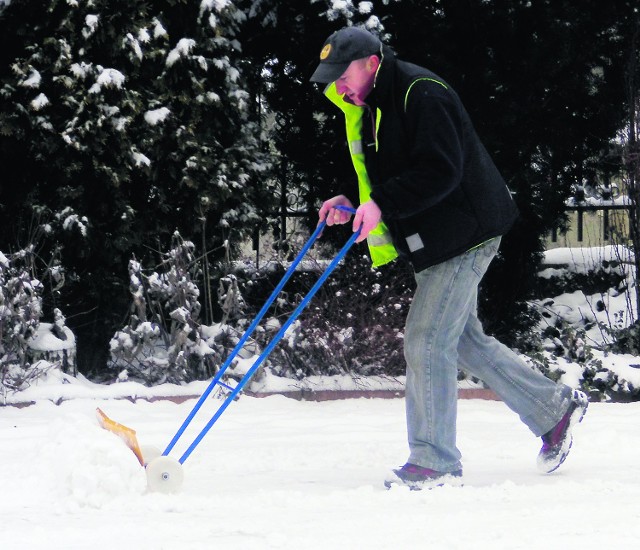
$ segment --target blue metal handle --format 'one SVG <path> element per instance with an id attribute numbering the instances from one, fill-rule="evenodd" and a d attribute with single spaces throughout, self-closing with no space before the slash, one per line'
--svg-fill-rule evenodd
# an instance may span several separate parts
<path id="1" fill-rule="evenodd" d="M 322 221 L 318 226 L 298 255 L 294 260 L 254 320 L 240 339 L 238 343 L 229 355 L 206 389 L 184 421 L 164 451 L 163 456 L 168 455 L 174 447 L 207 398 L 219 382 L 226 371 L 251 335 L 255 330 L 262 319 L 285 285 L 326 225 L 326 222 Z"/>
<path id="2" fill-rule="evenodd" d="M 356 209 L 345 205 L 337 205 L 335 208 L 339 210 L 341 210 L 354 214 L 356 213 Z"/>
<path id="3" fill-rule="evenodd" d="M 238 383 L 235 389 L 231 392 L 193 442 L 187 449 L 179 460 L 182 465 L 230 404 L 246 385 L 257 370 L 273 349 L 282 338 L 290 326 L 297 318 L 322 285 L 346 254 L 360 234 L 358 229 L 350 238 L 326 269 L 314 285 L 271 341 L 251 367 Z"/>

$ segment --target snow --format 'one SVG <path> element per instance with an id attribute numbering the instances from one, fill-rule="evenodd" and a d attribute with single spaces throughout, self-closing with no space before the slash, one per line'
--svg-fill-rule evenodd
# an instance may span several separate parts
<path id="1" fill-rule="evenodd" d="M 86 236 L 87 230 L 88 220 L 86 216 L 79 216 L 73 212 L 73 210 L 69 207 L 56 214 L 56 219 L 62 220 L 62 227 L 67 231 L 71 230 L 75 227 L 77 227 L 83 236 Z"/>
<path id="2" fill-rule="evenodd" d="M 100 92 L 103 87 L 123 88 L 122 87 L 125 81 L 125 76 L 118 70 L 111 68 L 105 68 L 107 69 L 102 69 L 94 85 L 89 89 L 89 93 L 95 94 Z"/>
<path id="3" fill-rule="evenodd" d="M 46 95 L 43 93 L 41 93 L 32 100 L 30 104 L 32 109 L 35 111 L 38 111 L 49 104 L 50 102 Z"/>
<path id="4" fill-rule="evenodd" d="M 572 207 L 598 207 L 621 206 L 629 206 L 631 203 L 629 198 L 625 195 L 620 195 L 609 199 L 605 199 L 600 197 L 588 196 L 583 200 L 577 201 L 574 197 L 566 201 L 566 205 Z"/>
<path id="5" fill-rule="evenodd" d="M 137 151 L 132 151 L 131 155 L 134 162 L 137 167 L 146 166 L 150 166 L 151 162 L 151 160 L 145 155 Z"/>
<path id="6" fill-rule="evenodd" d="M 82 29 L 82 33 L 85 39 L 87 39 L 94 34 L 96 30 L 99 23 L 99 16 L 94 14 L 86 15 L 85 22 L 86 28 Z"/>
<path id="7" fill-rule="evenodd" d="M 203 394 L 211 381 L 197 381 L 182 385 L 166 383 L 155 387 L 148 387 L 136 382 L 116 383 L 111 385 L 94 383 L 80 374 L 75 377 L 65 374 L 55 368 L 49 370 L 27 388 L 18 393 L 6 394 L 0 404 L 18 405 L 46 400 L 57 403 L 74 399 L 90 397 L 101 399 L 127 399 L 133 401 L 137 399 L 146 399 L 151 400 L 158 397 L 192 398 Z M 404 392 L 405 376 L 394 377 L 382 376 L 359 377 L 348 375 L 320 376 L 310 376 L 300 380 L 276 376 L 267 369 L 254 376 L 247 388 L 250 392 L 264 394 L 279 393 L 346 392 L 366 391 L 371 392 Z M 226 372 L 241 376 L 253 366 L 257 356 L 251 355 L 241 358 Z M 478 388 L 464 380 L 460 388 Z M 117 338 L 129 338 L 120 332 Z"/>
<path id="8" fill-rule="evenodd" d="M 216 29 L 217 29 L 218 24 L 218 20 L 212 12 L 209 16 L 208 21 L 210 27 L 215 30 Z"/>
<path id="9" fill-rule="evenodd" d="M 608 245 L 599 247 L 589 247 L 557 248 L 546 251 L 544 256 L 543 265 L 564 265 L 569 272 L 585 274 L 599 266 L 604 262 L 613 262 L 632 263 L 635 257 L 633 251 L 623 246 Z M 549 271 L 543 271 L 539 276 L 548 277 L 553 274 Z"/>
<path id="10" fill-rule="evenodd" d="M 149 33 L 147 29 L 143 28 L 139 30 L 138 34 L 138 38 L 139 42 L 145 43 L 145 44 L 150 42 L 151 38 Z"/>
<path id="11" fill-rule="evenodd" d="M 603 327 L 618 328 L 629 326 L 638 316 L 635 304 L 637 290 L 634 285 L 632 265 L 634 252 L 622 246 L 603 246 L 588 248 L 559 248 L 546 251 L 542 266 L 548 266 L 537 275 L 544 278 L 561 277 L 571 274 L 586 274 L 601 269 L 608 272 L 614 269 L 625 274 L 626 289 L 622 290 L 612 288 L 604 292 L 587 295 L 581 290 L 567 292 L 555 297 L 532 301 L 544 313 L 543 325 L 555 326 L 559 319 L 579 328 L 587 326 L 586 334 L 589 344 L 601 348 L 613 339 Z"/>
<path id="12" fill-rule="evenodd" d="M 358 9 L 359 13 L 364 14 L 368 14 L 372 12 L 373 10 L 373 3 L 368 1 L 363 1 L 358 3 Z"/>
<path id="13" fill-rule="evenodd" d="M 162 122 L 170 115 L 171 111 L 166 107 L 160 107 L 160 108 L 152 110 L 145 112 L 144 117 L 145 120 L 149 125 L 154 126 Z"/>
<path id="14" fill-rule="evenodd" d="M 39 88 L 41 81 L 41 74 L 36 69 L 31 69 L 31 72 L 28 78 L 20 83 L 21 86 L 29 88 Z"/>
<path id="15" fill-rule="evenodd" d="M 594 355 L 602 361 L 604 367 L 608 370 L 617 374 L 618 378 L 633 385 L 635 388 L 640 387 L 640 357 L 636 356 L 621 354 L 610 354 L 606 355 L 598 350 L 594 350 Z"/>
<path id="16" fill-rule="evenodd" d="M 434 548 L 461 549 L 579 548 L 584 549 L 634 547 L 640 535 L 638 456 L 640 435 L 637 425 L 640 403 L 620 404 L 592 403 L 583 423 L 576 427 L 574 448 L 566 463 L 553 475 L 538 474 L 534 464 L 540 443 L 500 401 L 460 400 L 458 442 L 465 464 L 465 487 L 413 492 L 400 488 L 384 490 L 382 483 L 388 469 L 404 463 L 406 452 L 403 399 L 358 399 L 323 402 L 302 402 L 276 396 L 261 399 L 244 396 L 232 404 L 184 464 L 185 481 L 180 493 L 169 495 L 147 492 L 144 472 L 134 456 L 116 436 L 100 428 L 95 419 L 96 406 L 117 421 L 136 429 L 141 444 L 164 448 L 195 403 L 194 398 L 183 403 L 118 400 L 104 398 L 85 387 L 84 394 L 57 406 L 46 400 L 26 408 L 0 407 L 0 435 L 3 451 L 0 546 L 39 549 L 131 548 L 198 549 L 225 547 L 248 549 L 389 549 Z M 210 397 L 171 455 L 178 459 L 221 402 Z"/>
<path id="17" fill-rule="evenodd" d="M 127 39 L 131 46 L 137 58 L 142 62 L 143 57 L 143 53 L 138 40 L 130 33 L 127 34 Z M 147 34 L 147 39 L 149 38 Z"/>
<path id="18" fill-rule="evenodd" d="M 219 13 L 230 6 L 231 4 L 230 0 L 202 0 L 200 7 L 200 12 L 201 16 L 205 11 L 213 11 L 214 9 Z"/>
<path id="19" fill-rule="evenodd" d="M 41 351 L 61 351 L 75 348 L 76 343 L 74 334 L 67 326 L 62 329 L 66 336 L 66 340 L 59 339 L 52 331 L 53 324 L 41 322 L 35 335 L 29 339 L 29 349 Z"/>
<path id="20" fill-rule="evenodd" d="M 153 20 L 154 26 L 153 34 L 154 38 L 164 37 L 168 37 L 168 33 L 164 27 L 158 19 L 154 18 Z"/>
<path id="21" fill-rule="evenodd" d="M 186 38 L 181 38 L 178 42 L 175 48 L 169 52 L 166 61 L 166 66 L 171 67 L 181 57 L 187 57 L 190 53 L 192 49 L 196 46 L 195 40 Z"/>
<path id="22" fill-rule="evenodd" d="M 73 74 L 78 78 L 85 78 L 92 70 L 92 65 L 84 62 L 79 63 L 75 63 L 71 64 L 70 69 Z"/>

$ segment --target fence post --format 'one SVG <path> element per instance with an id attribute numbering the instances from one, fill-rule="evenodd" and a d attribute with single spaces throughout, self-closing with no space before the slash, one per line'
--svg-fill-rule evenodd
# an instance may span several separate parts
<path id="1" fill-rule="evenodd" d="M 612 232 L 610 211 L 626 211 L 628 216 L 627 220 L 630 225 L 629 229 L 630 233 L 633 229 L 630 215 L 633 206 L 629 204 L 616 204 L 606 205 L 587 205 L 569 206 L 565 208 L 565 212 L 577 212 L 577 242 L 583 242 L 584 238 L 584 212 L 603 212 L 603 226 L 602 241 L 608 241 L 612 236 Z M 552 228 L 551 233 L 553 242 L 557 242 L 557 228 Z"/>
<path id="2" fill-rule="evenodd" d="M 583 209 L 579 208 L 578 208 L 577 212 L 578 234 L 578 242 L 582 242 L 583 240 L 583 221 L 584 213 Z"/>

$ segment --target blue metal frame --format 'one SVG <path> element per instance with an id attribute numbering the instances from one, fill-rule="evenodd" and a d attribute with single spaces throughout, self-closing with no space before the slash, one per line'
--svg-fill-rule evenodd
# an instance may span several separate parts
<path id="1" fill-rule="evenodd" d="M 350 238 L 325 270 L 315 284 L 251 367 L 228 395 L 207 424 L 201 431 L 179 460 L 182 465 L 230 404 L 246 385 L 273 349 L 282 338 L 290 326 L 294 322 L 338 264 L 344 257 L 361 232 L 357 231 Z M 225 385 L 220 380 L 279 294 L 286 283 L 325 227 L 327 222 L 323 221 L 316 229 L 293 262 L 262 308 L 221 367 L 182 424 L 162 454 L 167 457 L 178 441 L 216 385 Z M 354 209 L 339 205 L 338 209 L 354 213 Z"/>

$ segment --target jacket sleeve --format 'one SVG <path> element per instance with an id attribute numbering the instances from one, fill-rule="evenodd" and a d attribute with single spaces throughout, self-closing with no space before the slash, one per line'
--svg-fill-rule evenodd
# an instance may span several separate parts
<path id="1" fill-rule="evenodd" d="M 408 150 L 406 168 L 397 175 L 381 182 L 372 189 L 371 197 L 379 205 L 385 219 L 400 219 L 414 215 L 440 202 L 460 184 L 463 172 L 463 116 L 460 103 L 451 91 L 444 88 L 439 83 L 427 82 L 418 82 L 412 88 L 407 99 L 404 125 L 407 135 Z"/>

